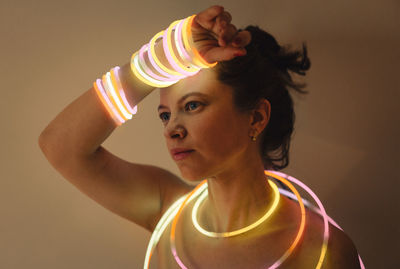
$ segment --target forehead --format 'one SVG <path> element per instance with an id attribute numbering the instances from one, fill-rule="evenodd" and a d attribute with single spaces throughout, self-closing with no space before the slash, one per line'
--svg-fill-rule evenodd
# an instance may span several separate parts
<path id="1" fill-rule="evenodd" d="M 169 103 L 174 103 L 182 97 L 187 94 L 193 92 L 199 92 L 214 97 L 229 94 L 228 86 L 225 85 L 217 80 L 216 73 L 211 69 L 202 69 L 195 75 L 181 80 L 177 83 L 165 88 L 160 88 L 160 104 L 166 105 Z"/>

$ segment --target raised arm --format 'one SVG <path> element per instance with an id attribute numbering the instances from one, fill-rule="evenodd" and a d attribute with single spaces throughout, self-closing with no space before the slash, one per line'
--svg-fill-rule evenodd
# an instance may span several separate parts
<path id="1" fill-rule="evenodd" d="M 95 87 L 92 87 L 63 109 L 48 125 L 42 132 L 39 138 L 39 146 L 50 163 L 59 173 L 81 191 L 106 208 L 121 216 L 134 222 L 148 230 L 152 231 L 164 211 L 174 200 L 192 188 L 186 184 L 177 176 L 166 170 L 155 166 L 131 163 L 119 158 L 108 151 L 101 145 L 114 130 L 118 126 L 100 99 Z M 197 14 L 191 26 L 195 47 L 207 63 L 232 59 L 250 41 L 247 33 L 237 34 L 234 26 L 230 24 L 230 15 L 217 5 Z M 133 72 L 130 62 L 121 67 L 119 74 L 120 82 L 128 102 L 131 107 L 135 106 L 155 88 L 140 80 Z M 169 69 L 174 70 L 164 52 L 163 44 L 160 40 L 155 46 L 155 52 L 161 63 Z M 241 35 L 242 41 L 234 45 L 229 44 L 233 37 Z M 146 62 L 153 73 L 157 73 L 146 57 Z M 173 48 L 177 47 L 172 38 Z M 225 26 L 221 22 L 225 21 Z"/>

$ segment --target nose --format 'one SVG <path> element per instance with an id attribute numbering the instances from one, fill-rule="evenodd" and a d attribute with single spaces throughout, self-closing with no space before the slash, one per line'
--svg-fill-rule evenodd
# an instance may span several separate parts
<path id="1" fill-rule="evenodd" d="M 166 139 L 173 138 L 178 138 L 182 139 L 186 136 L 187 132 L 185 128 L 179 122 L 178 123 L 176 118 L 174 118 L 174 119 L 170 118 L 170 120 L 164 130 L 164 137 L 165 135 Z"/>

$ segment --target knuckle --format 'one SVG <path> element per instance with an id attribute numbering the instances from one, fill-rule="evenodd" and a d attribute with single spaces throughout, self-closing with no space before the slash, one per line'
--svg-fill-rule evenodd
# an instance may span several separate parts
<path id="1" fill-rule="evenodd" d="M 222 15 L 225 21 L 226 20 L 227 22 L 231 22 L 232 18 L 232 17 L 229 12 L 226 12 L 226 11 L 222 13 Z"/>
<path id="2" fill-rule="evenodd" d="M 218 5 L 214 5 L 209 8 L 210 9 L 214 11 L 220 13 L 218 12 L 223 12 L 224 8 L 223 6 Z"/>

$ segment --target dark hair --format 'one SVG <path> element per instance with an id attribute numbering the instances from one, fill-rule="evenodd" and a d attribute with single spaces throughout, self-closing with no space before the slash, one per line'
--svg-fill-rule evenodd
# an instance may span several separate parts
<path id="1" fill-rule="evenodd" d="M 271 105 L 271 117 L 266 127 L 260 135 L 261 143 L 260 153 L 263 160 L 265 169 L 281 170 L 289 165 L 289 155 L 290 141 L 294 126 L 295 114 L 293 108 L 293 101 L 287 89 L 291 88 L 298 92 L 303 94 L 308 92 L 301 89 L 307 85 L 293 82 L 290 71 L 305 76 L 305 71 L 310 68 L 310 61 L 307 55 L 307 48 L 303 42 L 302 51 L 290 51 L 288 47 L 283 47 L 279 45 L 274 37 L 257 26 L 249 25 L 244 30 L 251 32 L 252 40 L 245 48 L 248 53 L 244 56 L 236 57 L 229 61 L 219 62 L 216 66 L 217 77 L 219 81 L 233 88 L 233 96 L 234 104 L 240 112 L 246 112 L 255 108 L 259 101 L 263 98 L 267 99 Z"/>

